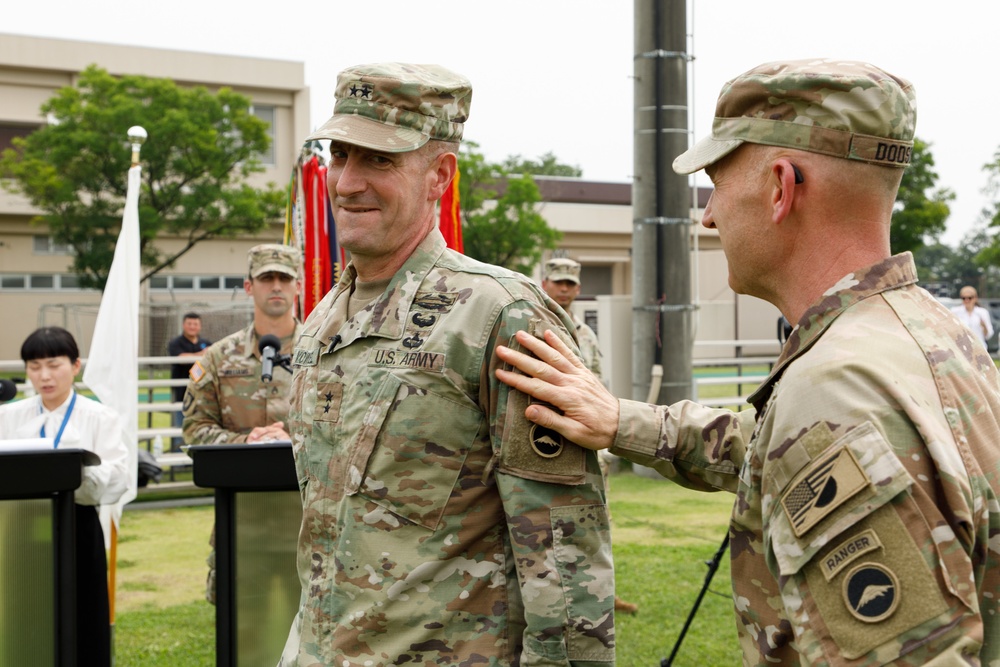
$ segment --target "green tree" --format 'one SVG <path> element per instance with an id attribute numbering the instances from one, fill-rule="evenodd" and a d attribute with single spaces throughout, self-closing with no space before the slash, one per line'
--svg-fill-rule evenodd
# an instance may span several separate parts
<path id="1" fill-rule="evenodd" d="M 991 202 L 982 212 L 982 219 L 985 223 L 982 234 L 986 241 L 976 254 L 976 264 L 982 267 L 988 268 L 1000 265 L 1000 235 L 996 234 L 1000 226 L 1000 174 L 1000 147 L 994 154 L 993 159 L 983 167 L 988 176 L 987 185 L 982 192 L 991 198 Z M 980 295 L 984 296 L 981 290 Z"/>
<path id="2" fill-rule="evenodd" d="M 927 239 L 937 239 L 944 231 L 950 211 L 948 203 L 955 198 L 954 192 L 946 188 L 934 189 L 939 176 L 934 170 L 934 160 L 930 150 L 930 145 L 916 138 L 914 142 L 910 165 L 904 170 L 892 217 L 890 233 L 891 250 L 894 254 L 906 251 L 915 251 L 923 246 Z"/>
<path id="3" fill-rule="evenodd" d="M 82 72 L 76 85 L 62 88 L 40 108 L 51 122 L 24 138 L 17 139 L 0 157 L 0 173 L 8 177 L 4 187 L 23 194 L 45 214 L 39 217 L 58 242 L 71 244 L 75 251 L 73 268 L 83 286 L 103 288 L 110 268 L 123 211 L 131 153 L 126 133 L 129 127 L 140 124 L 150 136 L 142 148 L 143 184 L 140 196 L 140 246 L 143 265 L 149 269 L 143 280 L 172 264 L 202 240 L 258 232 L 281 213 L 285 193 L 273 184 L 262 190 L 245 184 L 246 176 L 263 170 L 257 156 L 270 147 L 267 123 L 253 115 L 250 100 L 225 87 L 214 94 L 203 87 L 182 88 L 170 80 L 138 76 L 115 77 L 93 64 Z M 181 236 L 181 248 L 167 252 L 154 243 L 161 232 Z"/>
<path id="4" fill-rule="evenodd" d="M 510 175 L 503 165 L 488 163 L 475 142 L 464 142 L 459 155 L 460 182 L 459 187 L 462 216 L 463 241 L 466 255 L 482 261 L 502 266 L 528 275 L 541 259 L 544 250 L 555 249 L 562 233 L 550 227 L 536 207 L 542 198 L 531 174 Z"/>
<path id="5" fill-rule="evenodd" d="M 541 156 L 537 160 L 523 159 L 520 154 L 506 157 L 502 165 L 506 172 L 512 174 L 525 174 L 566 177 L 574 177 L 578 178 L 582 176 L 582 169 L 578 167 L 559 163 L 557 157 L 550 151 Z"/>

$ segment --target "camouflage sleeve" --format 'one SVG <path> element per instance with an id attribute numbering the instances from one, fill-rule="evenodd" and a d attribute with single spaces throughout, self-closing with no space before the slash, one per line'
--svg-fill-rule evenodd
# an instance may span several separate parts
<path id="1" fill-rule="evenodd" d="M 685 487 L 706 491 L 721 490 L 736 492 L 739 481 L 738 477 L 754 427 L 754 413 L 752 409 L 739 412 L 711 408 L 689 401 L 681 401 L 670 406 L 654 405 L 623 399 L 619 401 L 619 427 L 615 442 L 609 451 L 639 464 L 654 468 L 662 475 Z"/>
<path id="2" fill-rule="evenodd" d="M 499 363 L 490 346 L 489 393 L 496 399 L 489 411 L 494 454 L 498 458 L 496 480 L 504 508 L 523 607 L 523 665 L 614 665 L 614 635 L 613 618 L 614 578 L 608 517 L 602 479 L 595 453 L 564 440 L 557 434 L 530 425 L 523 417 L 528 398 L 498 382 L 494 371 Z M 550 328 L 569 340 L 565 322 L 541 306 L 510 306 L 501 316 L 495 342 L 511 344 L 513 331 L 524 328 L 538 335 Z"/>
<path id="3" fill-rule="evenodd" d="M 833 664 L 828 656 L 841 656 L 857 665 L 975 664 L 982 631 L 977 593 L 975 532 L 982 526 L 975 518 L 987 501 L 972 491 L 967 473 L 969 462 L 955 443 L 940 406 L 939 387 L 925 365 L 906 358 L 901 338 L 866 336 L 866 344 L 845 355 L 843 345 L 816 345 L 809 356 L 786 371 L 771 407 L 763 417 L 759 438 L 769 448 L 760 453 L 759 478 L 763 525 L 762 552 L 779 583 L 781 598 L 805 664 Z M 812 388 L 823 386 L 820 401 Z"/>
<path id="4" fill-rule="evenodd" d="M 191 367 L 191 375 L 183 402 L 183 435 L 185 443 L 190 445 L 201 444 L 219 444 L 245 442 L 248 435 L 223 428 L 222 409 L 219 393 L 216 356 L 210 351 Z"/>

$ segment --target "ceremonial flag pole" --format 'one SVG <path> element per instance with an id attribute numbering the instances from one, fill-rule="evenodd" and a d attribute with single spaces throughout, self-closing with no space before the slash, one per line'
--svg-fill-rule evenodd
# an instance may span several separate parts
<path id="1" fill-rule="evenodd" d="M 464 254 L 460 209 L 459 185 L 460 181 L 460 172 L 456 169 L 455 176 L 439 202 L 440 210 L 439 227 L 448 247 Z"/>
<path id="2" fill-rule="evenodd" d="M 129 452 L 129 482 L 125 493 L 115 506 L 101 506 L 101 519 L 106 545 L 110 549 L 108 590 L 113 646 L 114 638 L 116 575 L 118 530 L 123 507 L 137 496 L 138 364 L 138 336 L 140 261 L 138 199 L 141 187 L 141 170 L 138 153 L 148 134 L 142 127 L 134 126 L 127 131 L 132 148 L 132 165 L 128 173 L 127 193 L 121 229 L 115 248 L 113 260 L 101 301 L 83 377 L 84 384 L 95 394 L 99 401 L 117 412 L 122 422 L 123 439 Z"/>

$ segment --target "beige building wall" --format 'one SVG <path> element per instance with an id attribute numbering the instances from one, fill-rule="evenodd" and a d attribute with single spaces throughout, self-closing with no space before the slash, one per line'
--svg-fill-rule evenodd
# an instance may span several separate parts
<path id="1" fill-rule="evenodd" d="M 690 240 L 695 342 L 694 353 L 696 358 L 724 358 L 735 356 L 735 346 L 714 344 L 719 341 L 748 340 L 769 341 L 765 344 L 743 347 L 742 354 L 771 354 L 776 350 L 778 310 L 770 304 L 754 297 L 738 295 L 728 285 L 728 265 L 716 230 L 704 228 L 700 223 L 701 210 L 691 210 L 692 221 Z M 546 202 L 539 205 L 538 210 L 552 226 L 565 235 L 551 256 L 571 257 L 583 264 L 581 298 L 573 304 L 580 317 L 589 316 L 592 323 L 598 316 L 597 297 L 608 295 L 629 295 L 632 289 L 631 249 L 633 221 L 631 201 L 618 192 L 607 197 L 618 198 L 619 203 L 588 203 Z M 588 290 L 588 275 L 605 288 Z M 622 341 L 601 341 L 603 347 L 613 348 L 620 346 Z M 541 283 L 543 269 L 540 265 L 532 278 Z M 544 194 L 547 188 L 545 182 L 540 182 Z"/>
<path id="2" fill-rule="evenodd" d="M 183 85 L 202 85 L 213 90 L 225 85 L 251 98 L 258 105 L 274 106 L 274 163 L 252 179 L 253 184 L 287 183 L 305 137 L 312 126 L 303 63 L 0 34 L 0 125 L 36 126 L 45 122 L 38 109 L 59 87 L 73 84 L 81 70 L 93 62 L 115 75 L 136 74 L 171 78 Z M 82 353 L 87 354 L 100 293 L 64 287 L 72 281 L 70 256 L 55 249 L 39 251 L 36 244 L 48 237 L 46 228 L 30 223 L 36 212 L 25 199 L 0 188 L 0 295 L 8 321 L 0 330 L 0 359 L 16 359 L 23 339 L 40 324 L 66 325 L 79 339 Z M 249 302 L 242 289 L 246 251 L 256 243 L 281 241 L 283 221 L 277 221 L 256 237 L 202 242 L 142 288 L 146 316 L 140 326 L 140 351 L 149 357 L 165 354 L 165 340 L 179 333 L 179 316 L 189 309 L 221 314 L 206 319 L 207 336 L 214 340 L 243 324 Z M 545 200 L 538 210 L 564 237 L 554 255 L 573 257 L 584 265 L 584 297 L 575 305 L 583 312 L 594 310 L 597 295 L 629 295 L 632 287 L 631 240 L 633 226 L 629 184 L 538 178 Z M 737 338 L 769 339 L 775 335 L 777 310 L 759 300 L 735 295 L 728 287 L 726 263 L 716 233 L 695 224 L 691 229 L 696 335 L 698 341 L 729 340 Z M 4 285 L 26 276 L 57 277 L 53 288 L 21 289 Z M 695 346 L 696 356 L 732 356 L 732 351 Z M 182 246 L 182 239 L 163 237 L 156 242 L 167 252 Z M 619 346 L 631 342 L 602 340 L 602 345 Z M 214 281 L 212 288 L 202 288 L 203 281 Z"/>
<path id="3" fill-rule="evenodd" d="M 274 162 L 249 180 L 253 185 L 286 184 L 310 128 L 309 91 L 304 82 L 304 63 L 296 62 L 0 34 L 0 126 L 37 126 L 46 122 L 39 108 L 59 88 L 74 83 L 83 69 L 93 63 L 115 75 L 134 74 L 169 78 L 181 85 L 200 85 L 212 90 L 225 86 L 251 98 L 255 105 L 274 107 L 273 142 Z M 0 297 L 10 321 L 0 329 L 0 359 L 17 359 L 22 340 L 40 324 L 65 325 L 78 337 L 83 355 L 88 353 L 93 320 L 87 309 L 79 310 L 80 305 L 90 305 L 95 314 L 100 293 L 63 287 L 62 282 L 73 282 L 69 272 L 71 257 L 63 252 L 39 252 L 36 237 L 47 237 L 47 228 L 30 222 L 40 211 L 33 210 L 25 198 L 0 188 Z M 251 238 L 206 241 L 199 244 L 162 275 L 190 280 L 202 276 L 243 276 L 247 250 L 258 242 L 281 242 L 283 221 L 276 221 L 266 232 Z M 239 290 L 158 290 L 144 283 L 144 299 L 158 308 L 175 303 L 177 310 L 209 304 L 246 304 L 248 298 Z M 163 318 L 145 321 L 140 331 L 140 350 L 145 355 L 166 354 L 159 342 L 164 335 L 178 335 L 179 322 L 168 332 L 143 330 L 162 326 Z M 58 275 L 55 287 L 36 289 L 17 288 L 16 283 L 25 276 L 48 280 Z M 157 242 L 165 251 L 182 247 L 182 240 L 163 237 Z M 149 136 L 147 143 L 156 142 L 156 136 Z M 128 128 L 122 128 L 123 142 Z"/>

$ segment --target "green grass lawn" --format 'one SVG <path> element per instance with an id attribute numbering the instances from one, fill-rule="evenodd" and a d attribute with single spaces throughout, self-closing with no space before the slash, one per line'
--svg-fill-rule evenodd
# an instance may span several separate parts
<path id="1" fill-rule="evenodd" d="M 709 494 L 689 491 L 660 479 L 651 479 L 629 472 L 612 475 L 610 492 L 618 596 L 640 605 L 637 615 L 619 614 L 616 620 L 618 666 L 627 667 L 657 667 L 670 652 L 705 579 L 707 561 L 714 555 L 725 533 L 733 497 L 722 493 Z M 118 552 L 118 593 L 116 597 L 115 655 L 117 667 L 213 667 L 215 663 L 214 607 L 204 601 L 205 559 L 209 551 L 207 542 L 214 514 L 211 506 L 125 512 Z M 741 664 L 729 591 L 729 562 L 727 553 L 711 585 L 713 592 L 706 595 L 674 663 L 678 667 Z"/>

